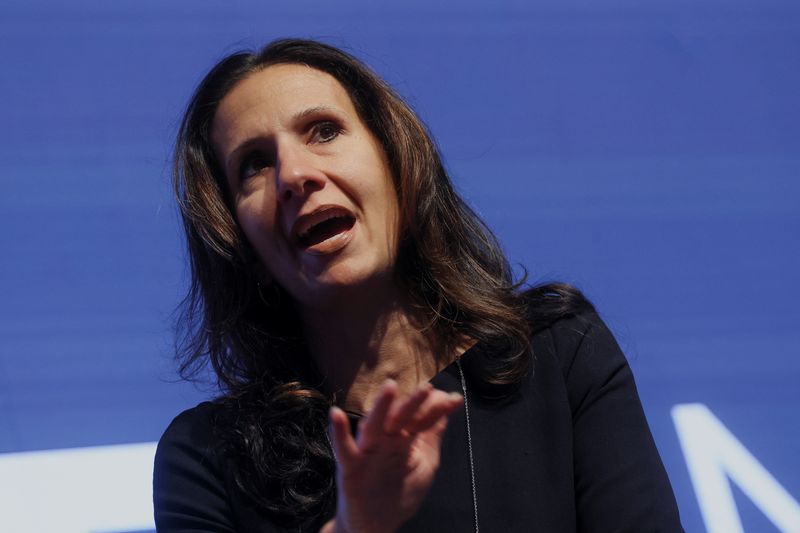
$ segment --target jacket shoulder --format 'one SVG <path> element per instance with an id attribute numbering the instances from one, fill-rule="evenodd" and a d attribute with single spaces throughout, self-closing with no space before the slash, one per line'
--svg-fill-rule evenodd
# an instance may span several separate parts
<path id="1" fill-rule="evenodd" d="M 190 527 L 200 531 L 234 532 L 234 528 L 228 498 L 227 484 L 218 440 L 215 436 L 215 425 L 219 406 L 210 402 L 204 402 L 179 414 L 166 429 L 158 444 L 154 466 L 153 491 L 155 522 L 159 531 L 179 531 Z"/>

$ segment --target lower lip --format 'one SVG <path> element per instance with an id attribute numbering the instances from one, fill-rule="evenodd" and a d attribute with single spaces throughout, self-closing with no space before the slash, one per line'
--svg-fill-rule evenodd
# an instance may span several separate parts
<path id="1" fill-rule="evenodd" d="M 352 240 L 355 227 L 355 224 L 346 230 L 336 234 L 323 241 L 307 247 L 302 248 L 302 252 L 316 256 L 321 256 L 333 254 L 339 251 L 347 245 Z"/>

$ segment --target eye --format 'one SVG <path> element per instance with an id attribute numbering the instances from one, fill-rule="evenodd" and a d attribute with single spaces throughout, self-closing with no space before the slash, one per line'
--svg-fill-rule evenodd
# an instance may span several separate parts
<path id="1" fill-rule="evenodd" d="M 272 161 L 267 155 L 261 152 L 255 152 L 250 154 L 243 159 L 239 169 L 239 178 L 243 180 L 257 174 L 266 168 L 272 166 Z"/>
<path id="2" fill-rule="evenodd" d="M 313 125 L 312 130 L 312 142 L 325 143 L 332 141 L 341 133 L 342 129 L 339 125 L 332 121 L 322 121 Z"/>

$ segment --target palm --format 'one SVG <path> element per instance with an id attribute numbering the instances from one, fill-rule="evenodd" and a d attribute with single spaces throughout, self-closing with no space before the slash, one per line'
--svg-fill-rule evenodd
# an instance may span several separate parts
<path id="1" fill-rule="evenodd" d="M 396 386 L 392 383 L 384 386 L 374 408 L 361 423 L 358 439 L 353 439 L 349 430 L 349 423 L 343 412 L 334 408 L 331 415 L 339 467 L 337 473 L 339 495 L 337 507 L 336 529 L 352 533 L 393 531 L 414 515 L 431 485 L 439 464 L 441 440 L 449 415 L 463 402 L 461 396 L 433 390 L 430 386 L 423 387 L 406 399 L 398 399 Z"/>

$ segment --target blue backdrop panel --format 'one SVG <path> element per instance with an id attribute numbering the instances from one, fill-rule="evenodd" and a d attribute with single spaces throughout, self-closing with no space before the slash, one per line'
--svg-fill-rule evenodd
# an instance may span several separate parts
<path id="1" fill-rule="evenodd" d="M 800 8 L 790 1 L 512 1 L 406 2 L 383 6 L 364 0 L 280 3 L 253 1 L 28 2 L 6 0 L 0 8 L 0 158 L 2 162 L 0 219 L 0 466 L 29 457 L 22 452 L 154 442 L 175 414 L 212 394 L 176 381 L 172 356 L 171 315 L 186 287 L 185 259 L 170 184 L 170 152 L 183 106 L 205 71 L 225 53 L 284 36 L 312 37 L 345 47 L 370 64 L 406 97 L 433 131 L 460 191 L 497 232 L 511 258 L 533 281 L 562 280 L 576 284 L 594 300 L 631 360 L 651 426 L 675 487 L 687 531 L 712 531 L 698 496 L 698 482 L 690 463 L 691 431 L 682 435 L 675 405 L 703 404 L 731 435 L 706 446 L 730 479 L 737 512 L 745 531 L 796 531 L 775 516 L 793 517 L 800 493 L 800 388 L 800 281 Z M 735 440 L 790 497 L 784 515 L 755 498 L 756 475 L 735 476 L 747 459 L 725 459 Z M 104 531 L 150 527 L 132 519 Z M 20 481 L 4 477 L 0 489 L 12 493 Z"/>

